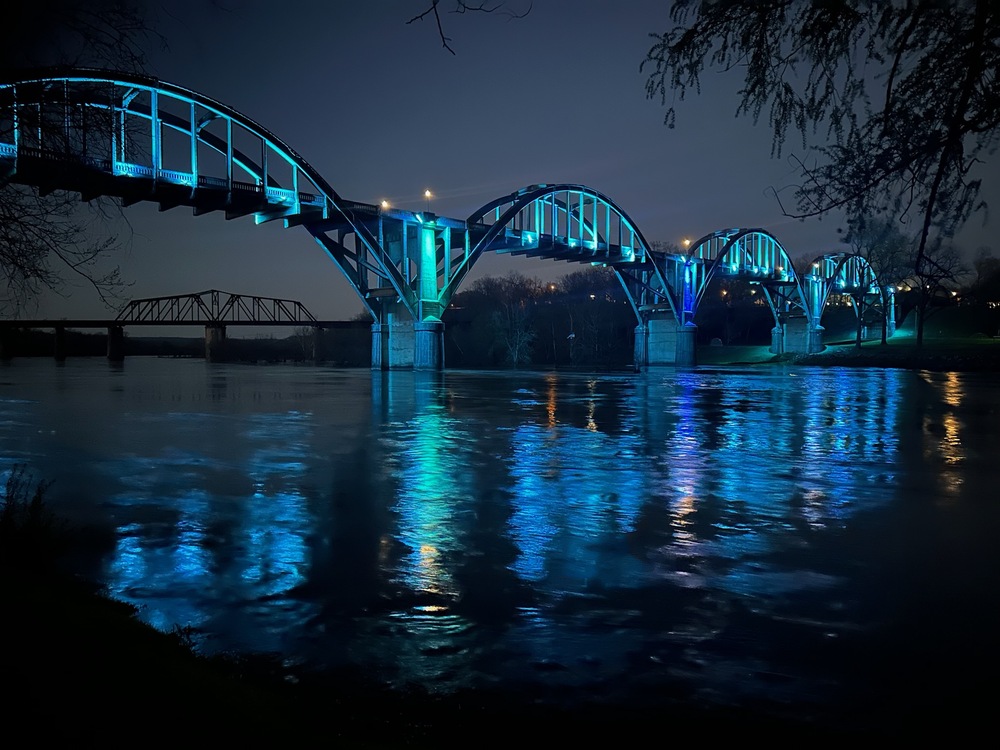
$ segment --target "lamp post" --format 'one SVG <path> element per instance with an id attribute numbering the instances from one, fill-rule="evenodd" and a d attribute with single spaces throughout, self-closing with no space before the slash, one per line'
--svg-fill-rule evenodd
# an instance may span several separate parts
<path id="1" fill-rule="evenodd" d="M 426 204 L 425 208 L 429 213 L 429 202 L 432 197 L 432 193 L 429 189 L 425 189 L 424 194 Z"/>

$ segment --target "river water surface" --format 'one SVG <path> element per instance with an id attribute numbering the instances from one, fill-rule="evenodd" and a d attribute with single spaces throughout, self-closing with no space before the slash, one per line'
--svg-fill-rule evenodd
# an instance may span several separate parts
<path id="1" fill-rule="evenodd" d="M 994 711 L 1000 619 L 1000 492 L 1000 391 L 997 375 L 782 366 L 670 368 L 636 375 L 521 372 L 378 373 L 307 366 L 219 365 L 198 360 L 133 358 L 118 366 L 99 360 L 14 360 L 0 367 L 0 457 L 4 473 L 21 464 L 51 484 L 46 497 L 60 516 L 106 530 L 114 543 L 92 571 L 114 596 L 138 606 L 141 617 L 159 629 L 194 628 L 202 652 L 268 652 L 304 669 L 355 667 L 392 685 L 447 691 L 469 687 L 526 688 L 650 707 L 676 701 L 756 707 L 768 712 L 881 729 L 945 714 L 968 723 Z"/>

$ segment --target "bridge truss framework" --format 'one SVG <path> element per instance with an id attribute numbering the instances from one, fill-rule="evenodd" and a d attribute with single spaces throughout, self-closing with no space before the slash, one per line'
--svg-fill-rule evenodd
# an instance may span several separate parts
<path id="1" fill-rule="evenodd" d="M 461 220 L 343 199 L 308 162 L 264 127 L 212 98 L 153 78 L 92 69 L 36 70 L 0 82 L 0 180 L 34 187 L 41 191 L 76 191 L 85 201 L 102 195 L 116 197 L 126 206 L 142 201 L 156 202 L 161 210 L 190 206 L 195 216 L 222 210 L 228 220 L 252 215 L 256 224 L 280 220 L 286 228 L 302 226 L 336 264 L 372 318 L 372 367 L 443 368 L 443 313 L 478 259 L 491 252 L 606 266 L 617 276 L 637 319 L 635 361 L 638 368 L 653 364 L 694 364 L 695 318 L 699 304 L 714 279 L 742 279 L 760 287 L 774 317 L 772 352 L 817 351 L 822 348 L 822 313 L 832 294 L 850 294 L 859 315 L 875 312 L 891 319 L 892 289 L 881 286 L 869 263 L 861 256 L 837 252 L 819 257 L 800 279 L 779 240 L 761 228 L 720 229 L 691 244 L 684 252 L 670 253 L 654 250 L 625 211 L 602 193 L 581 184 L 535 184 L 496 199 Z M 153 314 L 152 300 L 137 300 L 130 305 L 131 315 Z M 189 314 L 205 314 L 192 299 Z M 230 299 L 232 314 L 239 312 L 241 302 Z M 274 315 L 302 314 L 277 308 Z M 180 296 L 167 304 L 186 305 Z"/>

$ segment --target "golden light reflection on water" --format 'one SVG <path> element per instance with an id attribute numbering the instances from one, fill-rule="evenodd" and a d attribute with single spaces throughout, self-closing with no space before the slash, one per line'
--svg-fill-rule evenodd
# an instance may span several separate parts
<path id="1" fill-rule="evenodd" d="M 671 505 L 672 524 L 674 531 L 674 537 L 676 545 L 691 545 L 697 542 L 697 538 L 693 531 L 692 515 L 695 511 L 696 498 L 692 495 L 685 495 L 675 500 Z"/>
<path id="2" fill-rule="evenodd" d="M 555 427 L 557 423 L 558 380 L 555 374 L 548 374 L 545 379 L 547 387 L 546 396 L 547 426 L 551 428 Z"/>
<path id="3" fill-rule="evenodd" d="M 937 373 L 922 372 L 921 377 L 924 382 L 932 386 L 939 394 L 940 403 L 951 409 L 939 414 L 925 413 L 923 417 L 924 449 L 924 459 L 930 463 L 943 463 L 945 467 L 937 476 L 942 490 L 952 497 L 959 495 L 964 480 L 958 471 L 967 458 L 963 442 L 964 424 L 953 412 L 962 406 L 966 398 L 966 393 L 959 372 Z"/>

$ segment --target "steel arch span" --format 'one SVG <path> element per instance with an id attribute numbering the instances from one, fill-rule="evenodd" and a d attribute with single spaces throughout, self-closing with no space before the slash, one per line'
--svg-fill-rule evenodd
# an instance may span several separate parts
<path id="1" fill-rule="evenodd" d="M 309 163 L 270 131 L 227 105 L 196 92 L 151 77 L 93 69 L 34 70 L 0 82 L 0 179 L 36 187 L 42 192 L 61 190 L 78 192 L 84 201 L 104 195 L 119 198 L 126 206 L 142 201 L 156 202 L 163 211 L 186 205 L 196 216 L 222 210 L 228 220 L 252 215 L 257 223 L 281 220 L 286 227 L 303 226 L 343 272 L 376 323 L 404 310 L 414 321 L 436 321 L 482 252 L 534 251 L 538 255 L 582 262 L 629 263 L 651 266 L 648 245 L 623 211 L 599 192 L 579 185 L 535 186 L 497 199 L 465 221 L 343 199 Z"/>
<path id="2" fill-rule="evenodd" d="M 691 244 L 685 269 L 686 276 L 691 278 L 689 283 L 693 304 L 685 297 L 680 323 L 691 321 L 711 282 L 715 279 L 738 279 L 760 287 L 778 327 L 788 316 L 802 316 L 811 320 L 801 282 L 785 249 L 775 237 L 765 230 L 758 228 L 720 230 L 704 237 Z"/>
<path id="3" fill-rule="evenodd" d="M 551 260 L 584 263 L 610 267 L 615 271 L 638 315 L 637 300 L 621 271 L 627 269 L 639 273 L 646 272 L 665 284 L 655 254 L 633 220 L 611 199 L 595 189 L 579 184 L 541 184 L 530 186 L 494 200 L 469 215 L 468 224 L 476 240 L 467 258 L 456 267 L 456 272 L 443 290 L 443 296 L 449 300 L 477 259 L 489 251 Z"/>
<path id="4" fill-rule="evenodd" d="M 285 226 L 305 225 L 362 294 L 355 280 L 365 263 L 373 263 L 391 287 L 402 287 L 398 272 L 386 263 L 372 228 L 380 214 L 379 207 L 343 199 L 309 163 L 264 127 L 229 106 L 191 90 L 150 77 L 96 69 L 74 68 L 31 71 L 0 81 L 0 180 L 37 187 L 43 193 L 59 190 L 78 192 L 85 201 L 101 196 L 117 197 L 126 206 L 142 201 L 157 202 L 161 211 L 183 206 L 191 207 L 195 216 L 223 210 L 227 220 L 252 215 L 257 224 L 281 219 Z M 346 252 L 326 235 L 329 230 L 352 235 L 354 247 Z"/>
<path id="5" fill-rule="evenodd" d="M 811 317 L 815 326 L 819 326 L 824 312 L 834 296 L 842 295 L 849 299 L 858 321 L 860 331 L 865 321 L 871 319 L 886 323 L 886 334 L 892 336 L 895 330 L 894 297 L 894 287 L 882 285 L 875 270 L 864 256 L 858 253 L 839 252 L 819 256 L 810 264 L 808 272 L 802 277 Z"/>

